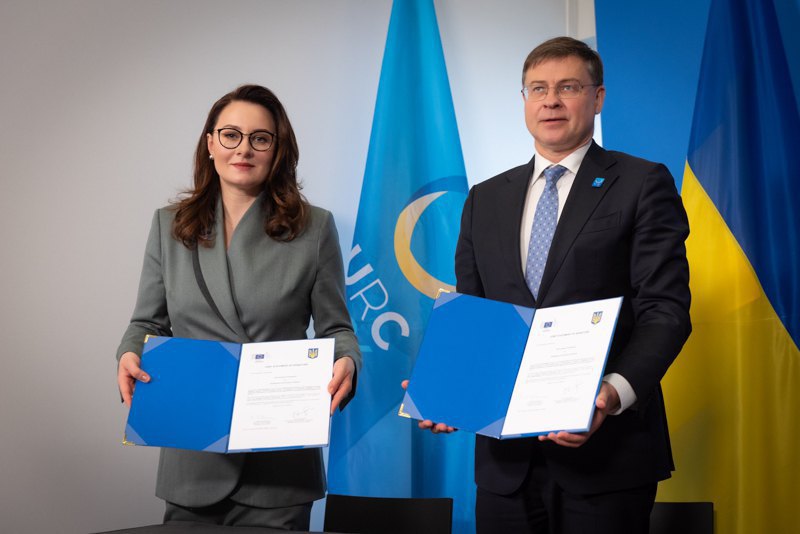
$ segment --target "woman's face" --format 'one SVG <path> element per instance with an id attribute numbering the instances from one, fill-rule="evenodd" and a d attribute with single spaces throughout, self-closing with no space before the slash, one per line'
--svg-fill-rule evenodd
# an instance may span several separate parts
<path id="1" fill-rule="evenodd" d="M 275 123 L 271 113 L 265 108 L 257 104 L 241 101 L 234 101 L 227 105 L 220 114 L 212 133 L 207 134 L 208 149 L 213 159 L 215 167 L 220 177 L 220 187 L 225 192 L 243 193 L 252 196 L 257 196 L 261 191 L 272 163 L 275 147 L 274 139 L 267 150 L 254 150 L 253 145 L 260 148 L 266 145 L 275 132 Z M 236 144 L 237 138 L 241 138 L 239 144 L 233 149 L 222 145 L 232 146 Z M 220 134 L 219 129 L 229 129 Z M 231 130 L 238 130 L 239 134 Z M 222 143 L 219 141 L 222 134 Z"/>

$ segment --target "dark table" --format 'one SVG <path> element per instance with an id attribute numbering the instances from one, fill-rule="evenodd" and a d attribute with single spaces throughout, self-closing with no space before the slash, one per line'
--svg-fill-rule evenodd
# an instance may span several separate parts
<path id="1" fill-rule="evenodd" d="M 266 528 L 254 527 L 234 527 L 192 522 L 171 522 L 173 523 L 144 526 L 104 532 L 95 534 L 279 534 L 316 534 L 311 532 L 301 531 L 289 531 Z"/>

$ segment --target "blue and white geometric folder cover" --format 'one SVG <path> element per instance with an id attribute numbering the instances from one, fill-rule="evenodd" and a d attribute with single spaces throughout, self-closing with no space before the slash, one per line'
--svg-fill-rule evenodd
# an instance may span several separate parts
<path id="1" fill-rule="evenodd" d="M 435 301 L 399 415 L 416 419 L 443 422 L 458 429 L 500 439 L 516 438 L 542 434 L 547 432 L 518 433 L 511 435 L 503 432 L 509 407 L 536 312 L 534 309 L 457 293 L 442 293 Z M 570 430 L 587 430 L 594 408 L 593 404 L 588 410 L 586 428 L 575 428 Z M 617 313 L 622 298 L 614 299 Z M 608 344 L 604 348 L 606 359 L 611 339 L 609 334 Z M 616 317 L 612 317 L 612 331 L 616 323 Z M 598 376 L 597 389 L 601 383 Z"/>
<path id="2" fill-rule="evenodd" d="M 243 345 L 225 342 L 179 338 L 150 336 L 145 343 L 141 360 L 141 368 L 151 376 L 148 383 L 137 382 L 125 432 L 125 444 L 166 447 L 224 453 L 316 447 L 327 446 L 327 437 L 319 443 L 276 447 L 228 449 L 240 361 Z M 332 355 L 334 340 L 315 340 L 329 347 Z"/>

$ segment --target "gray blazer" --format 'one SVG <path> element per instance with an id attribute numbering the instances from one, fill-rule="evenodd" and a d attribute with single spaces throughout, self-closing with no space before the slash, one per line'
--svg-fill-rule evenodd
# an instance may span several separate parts
<path id="1" fill-rule="evenodd" d="M 260 197 L 243 216 L 232 237 L 229 249 L 225 250 L 222 205 L 218 202 L 214 247 L 198 247 L 198 260 L 208 291 L 218 310 L 218 315 L 203 296 L 194 272 L 192 251 L 172 237 L 173 211 L 165 207 L 156 211 L 148 239 L 135 310 L 117 352 L 117 359 L 128 350 L 140 355 L 145 334 L 228 341 L 240 343 L 298 339 L 305 338 L 309 320 L 313 317 L 315 336 L 335 338 L 335 359 L 350 355 L 360 371 L 361 356 L 345 303 L 343 265 L 334 220 L 328 211 L 312 206 L 307 227 L 300 236 L 289 242 L 275 241 L 264 233 L 265 211 Z M 162 449 L 158 471 L 156 495 L 172 503 L 192 507 L 212 505 L 228 497 L 239 503 L 261 507 L 290 506 L 323 498 L 326 486 L 321 451 L 314 449 L 228 455 L 175 449 Z"/>

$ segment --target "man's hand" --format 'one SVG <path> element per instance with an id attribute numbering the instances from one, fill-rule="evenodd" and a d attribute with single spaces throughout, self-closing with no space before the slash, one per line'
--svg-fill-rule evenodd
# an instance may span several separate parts
<path id="1" fill-rule="evenodd" d="M 619 396 L 615 388 L 607 382 L 603 382 L 595 402 L 596 407 L 591 426 L 588 432 L 580 433 L 571 433 L 563 431 L 556 433 L 552 432 L 547 435 L 539 436 L 539 441 L 552 441 L 559 445 L 567 447 L 576 448 L 581 446 L 600 428 L 608 414 L 617 410 L 620 405 L 620 401 Z"/>
<path id="2" fill-rule="evenodd" d="M 451 433 L 457 431 L 457 429 L 451 426 L 449 426 L 443 423 L 436 423 L 430 420 L 425 420 L 417 422 L 419 427 L 424 430 L 430 430 L 433 434 L 444 433 Z M 405 380 L 401 382 L 401 386 L 403 389 L 407 389 L 410 380 Z"/>
<path id="3" fill-rule="evenodd" d="M 126 352 L 120 357 L 118 368 L 118 386 L 124 403 L 130 407 L 135 388 L 136 381 L 149 382 L 150 378 L 140 367 L 140 357 L 136 354 L 132 352 Z"/>

